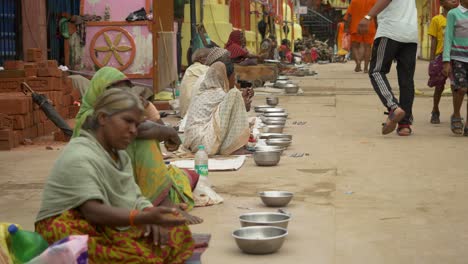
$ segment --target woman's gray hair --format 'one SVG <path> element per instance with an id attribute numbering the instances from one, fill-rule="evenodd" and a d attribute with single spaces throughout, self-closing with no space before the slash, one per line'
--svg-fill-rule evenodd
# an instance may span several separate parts
<path id="1" fill-rule="evenodd" d="M 82 127 L 87 130 L 95 131 L 99 126 L 98 118 L 99 114 L 105 114 L 108 116 L 112 116 L 116 114 L 136 108 L 142 112 L 145 110 L 139 97 L 129 91 L 117 88 L 112 88 L 107 90 L 103 94 L 99 96 L 93 108 L 93 112 L 85 121 Z"/>
<path id="2" fill-rule="evenodd" d="M 210 52 L 210 49 L 206 48 L 199 48 L 201 49 L 197 49 L 193 54 L 191 59 L 192 61 L 192 63 L 199 62 L 201 62 L 202 58 L 206 58 Z"/>

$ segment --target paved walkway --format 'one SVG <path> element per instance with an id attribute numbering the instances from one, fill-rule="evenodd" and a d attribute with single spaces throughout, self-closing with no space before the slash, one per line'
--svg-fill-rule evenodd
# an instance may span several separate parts
<path id="1" fill-rule="evenodd" d="M 280 105 L 288 109 L 291 118 L 285 131 L 294 135 L 293 145 L 288 149 L 277 167 L 263 168 L 255 166 L 250 158 L 239 172 L 210 173 L 210 179 L 216 186 L 217 191 L 225 198 L 225 204 L 206 208 L 197 208 L 193 213 L 205 218 L 205 223 L 192 228 L 194 232 L 210 232 L 213 236 L 209 249 L 204 255 L 204 263 L 266 263 L 270 264 L 283 263 L 467 263 L 468 212 L 466 205 L 468 184 L 466 154 L 468 139 L 453 136 L 450 131 L 448 121 L 451 110 L 451 97 L 443 97 L 441 105 L 442 125 L 430 125 L 431 89 L 425 88 L 427 62 L 418 62 L 416 84 L 427 96 L 416 97 L 414 135 L 405 139 L 393 134 L 384 137 L 380 135 L 380 123 L 384 121 L 383 108 L 372 90 L 367 75 L 352 72 L 353 63 L 314 66 L 320 75 L 298 79 L 306 95 L 280 97 Z M 0 220 L 18 222 L 27 228 L 32 228 L 34 217 L 39 205 L 41 188 L 49 170 L 59 152 L 42 147 L 24 148 L 8 152 L 0 152 Z M 288 190 L 295 193 L 295 198 L 287 209 L 294 215 L 289 227 L 289 236 L 282 249 L 274 255 L 256 256 L 241 254 L 230 233 L 239 226 L 238 215 L 245 212 L 273 210 L 263 207 L 256 192 L 275 189 Z M 287 155 L 300 152 L 310 154 L 301 158 L 292 158 Z M 256 96 L 254 105 L 264 104 L 264 97 Z M 293 125 L 294 121 L 306 121 L 304 126 Z M 395 75 L 391 75 L 391 82 L 396 83 Z"/>

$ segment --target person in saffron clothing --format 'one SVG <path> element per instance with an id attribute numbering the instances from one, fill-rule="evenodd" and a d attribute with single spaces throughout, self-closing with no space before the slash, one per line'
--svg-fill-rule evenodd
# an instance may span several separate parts
<path id="1" fill-rule="evenodd" d="M 233 63 L 238 63 L 241 65 L 256 65 L 258 56 L 250 53 L 246 48 L 246 40 L 245 36 L 243 32 L 239 30 L 233 30 L 230 35 L 228 41 L 225 46 L 225 49 L 230 52 L 230 57 Z"/>
<path id="2" fill-rule="evenodd" d="M 36 231 L 44 237 L 47 242 L 52 243 L 71 235 L 88 235 L 88 254 L 90 263 L 146 263 L 161 264 L 168 263 L 181 264 L 191 257 L 195 246 L 188 226 L 184 225 L 186 221 L 175 208 L 161 207 L 153 207 L 152 203 L 144 197 L 134 179 L 131 159 L 125 150 L 137 135 L 138 125 L 143 117 L 143 107 L 139 97 L 125 90 L 114 88 L 105 91 L 95 102 L 92 113 L 84 121 L 80 135 L 72 139 L 56 162 L 46 182 L 40 208 L 35 225 Z"/>
<path id="3" fill-rule="evenodd" d="M 355 72 L 358 72 L 362 71 L 361 64 L 364 60 L 364 73 L 368 72 L 369 63 L 371 58 L 371 47 L 373 43 L 376 32 L 376 26 L 375 22 L 370 23 L 367 33 L 358 32 L 358 27 L 359 23 L 364 16 L 367 15 L 376 2 L 376 0 L 353 0 L 350 4 L 347 11 L 347 18 L 346 20 L 348 32 L 351 34 L 351 40 L 352 54 L 354 58 L 356 63 Z"/>

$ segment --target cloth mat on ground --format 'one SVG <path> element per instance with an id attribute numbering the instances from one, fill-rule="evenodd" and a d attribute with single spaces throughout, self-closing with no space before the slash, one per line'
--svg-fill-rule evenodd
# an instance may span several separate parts
<path id="1" fill-rule="evenodd" d="M 209 159 L 208 163 L 209 171 L 226 171 L 239 170 L 243 165 L 245 161 L 246 157 L 244 154 L 239 156 L 229 156 L 227 157 L 221 156 Z M 189 169 L 193 170 L 195 165 L 194 159 L 185 159 L 181 160 L 170 161 L 171 164 L 183 169 Z"/>
<path id="2" fill-rule="evenodd" d="M 193 234 L 193 238 L 195 242 L 195 249 L 191 258 L 186 261 L 185 264 L 201 264 L 201 255 L 207 250 L 209 246 L 209 242 L 211 238 L 211 234 Z"/>

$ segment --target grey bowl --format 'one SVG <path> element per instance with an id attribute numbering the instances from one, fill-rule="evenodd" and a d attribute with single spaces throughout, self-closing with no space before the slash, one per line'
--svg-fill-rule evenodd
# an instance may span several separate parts
<path id="1" fill-rule="evenodd" d="M 282 207 L 287 206 L 292 199 L 293 198 L 293 194 L 292 192 L 282 191 L 266 191 L 264 192 L 260 192 L 259 195 L 262 201 L 266 206 L 275 207 Z"/>
<path id="2" fill-rule="evenodd" d="M 263 127 L 262 128 L 263 132 L 266 133 L 283 133 L 284 127 L 284 125 L 267 125 Z"/>
<path id="3" fill-rule="evenodd" d="M 275 252 L 281 248 L 289 232 L 286 229 L 277 227 L 269 226 L 253 226 L 251 227 L 246 227 L 235 230 L 232 234 L 235 240 L 238 247 L 244 252 L 250 254 L 270 254 Z"/>
<path id="4" fill-rule="evenodd" d="M 271 108 L 265 108 L 261 110 L 265 113 L 284 113 L 286 110 L 283 108 L 273 108 L 269 107 Z"/>
<path id="5" fill-rule="evenodd" d="M 299 86 L 294 84 L 288 84 L 283 87 L 284 88 L 286 93 L 289 94 L 294 94 L 298 92 L 299 88 Z"/>
<path id="6" fill-rule="evenodd" d="M 292 140 L 292 135 L 288 134 L 276 133 L 261 133 L 260 135 L 259 133 L 259 138 L 264 139 L 285 139 Z"/>
<path id="7" fill-rule="evenodd" d="M 276 212 L 256 212 L 252 213 L 246 213 L 239 216 L 239 219 L 242 227 L 253 226 L 272 226 L 279 227 L 287 229 L 291 216 L 289 215 Z"/>
<path id="8" fill-rule="evenodd" d="M 277 150 L 273 151 L 263 150 L 258 150 L 260 151 L 255 151 L 253 155 L 255 163 L 259 166 L 275 166 L 279 163 L 281 156 L 282 152 Z"/>
<path id="9" fill-rule="evenodd" d="M 278 81 L 279 80 L 289 80 L 289 77 L 283 75 L 279 75 L 276 80 Z"/>
<path id="10" fill-rule="evenodd" d="M 273 119 L 265 118 L 262 122 L 267 125 L 274 125 L 285 126 L 286 123 L 286 119 L 279 120 L 278 118 L 277 120 Z"/>
<path id="11" fill-rule="evenodd" d="M 286 118 L 288 117 L 288 113 L 284 112 L 280 112 L 274 113 L 276 112 L 272 112 L 270 113 L 263 113 L 263 116 L 268 118 L 269 117 L 281 117 Z"/>
<path id="12" fill-rule="evenodd" d="M 287 85 L 289 84 L 293 84 L 292 81 L 288 80 L 278 80 L 274 83 L 273 87 L 276 88 L 283 88 Z"/>
<path id="13" fill-rule="evenodd" d="M 264 109 L 273 108 L 273 106 L 267 105 L 261 105 L 259 106 L 255 106 L 254 108 L 255 112 L 258 112 L 263 113 L 264 111 Z"/>
<path id="14" fill-rule="evenodd" d="M 274 106 L 278 105 L 279 104 L 279 100 L 278 97 L 267 97 L 266 100 L 267 105 Z"/>
<path id="15" fill-rule="evenodd" d="M 284 147 L 286 148 L 290 146 L 292 142 L 292 140 L 284 138 L 271 138 L 266 140 L 266 144 L 272 146 L 277 146 Z"/>
<path id="16" fill-rule="evenodd" d="M 258 152 L 265 151 L 272 151 L 270 152 L 278 151 L 282 153 L 284 150 L 284 148 L 283 147 L 275 146 L 256 146 L 255 149 L 255 151 L 260 151 Z"/>

